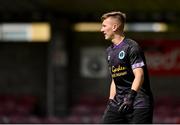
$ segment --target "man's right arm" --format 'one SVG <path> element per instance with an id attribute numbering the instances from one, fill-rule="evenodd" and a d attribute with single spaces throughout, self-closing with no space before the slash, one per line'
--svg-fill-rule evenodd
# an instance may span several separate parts
<path id="1" fill-rule="evenodd" d="M 110 89 L 110 94 L 109 99 L 114 99 L 114 97 L 116 93 L 116 89 L 115 84 L 113 79 L 112 78 Z"/>

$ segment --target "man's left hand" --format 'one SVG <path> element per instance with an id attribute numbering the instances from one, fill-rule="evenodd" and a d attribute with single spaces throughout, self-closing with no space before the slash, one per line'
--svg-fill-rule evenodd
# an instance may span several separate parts
<path id="1" fill-rule="evenodd" d="M 125 96 L 123 102 L 120 106 L 118 110 L 120 112 L 124 113 L 128 113 L 132 111 L 133 107 L 134 100 L 137 94 L 137 92 L 133 90 L 129 90 L 131 91 L 126 95 L 128 96 Z"/>

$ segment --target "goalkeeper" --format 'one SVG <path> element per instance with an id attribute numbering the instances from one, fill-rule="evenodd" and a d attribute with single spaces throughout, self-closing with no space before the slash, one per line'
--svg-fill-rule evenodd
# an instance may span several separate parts
<path id="1" fill-rule="evenodd" d="M 124 36 L 124 27 L 126 16 L 124 13 L 118 11 L 106 13 L 101 17 L 102 23 L 101 31 L 104 35 L 106 40 L 109 40 L 113 43 L 107 49 L 107 58 L 109 67 L 112 77 L 112 81 L 110 87 L 110 94 L 108 104 L 103 116 L 102 123 L 109 123 L 114 124 L 118 123 L 122 124 L 126 124 L 130 123 L 135 124 L 151 124 L 153 120 L 153 96 L 151 91 L 147 67 L 145 59 L 144 54 L 138 43 L 131 39 Z"/>

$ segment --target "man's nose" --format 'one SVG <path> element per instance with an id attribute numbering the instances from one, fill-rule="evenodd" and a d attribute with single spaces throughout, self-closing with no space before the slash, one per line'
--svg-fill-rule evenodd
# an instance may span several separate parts
<path id="1" fill-rule="evenodd" d="M 101 28 L 100 31 L 103 32 L 103 28 Z"/>

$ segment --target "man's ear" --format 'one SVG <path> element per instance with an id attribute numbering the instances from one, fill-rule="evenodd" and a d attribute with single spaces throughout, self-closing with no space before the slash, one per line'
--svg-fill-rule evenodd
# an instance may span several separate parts
<path id="1" fill-rule="evenodd" d="M 116 31 L 118 29 L 119 25 L 118 24 L 114 24 L 112 28 L 113 31 Z"/>

